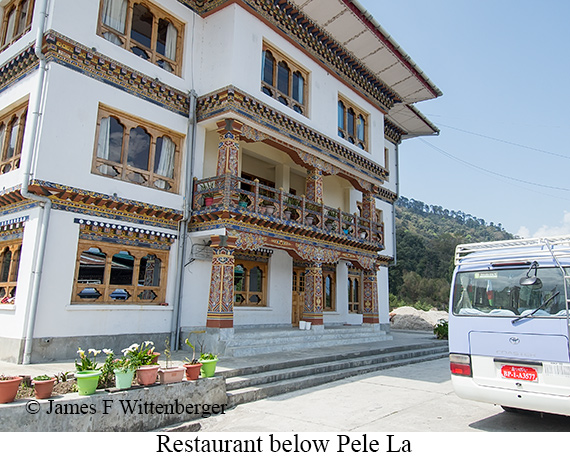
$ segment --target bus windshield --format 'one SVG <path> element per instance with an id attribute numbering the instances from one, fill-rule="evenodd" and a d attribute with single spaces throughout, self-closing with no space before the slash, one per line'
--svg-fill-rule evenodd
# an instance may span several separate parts
<path id="1" fill-rule="evenodd" d="M 566 311 L 563 274 L 559 268 L 540 268 L 536 270 L 537 281 L 531 285 L 521 285 L 520 281 L 528 276 L 527 269 L 513 268 L 515 269 L 503 269 L 479 271 L 459 272 L 456 277 L 453 294 L 452 309 L 454 315 L 495 316 L 528 316 L 533 318 L 548 317 L 566 317 Z"/>

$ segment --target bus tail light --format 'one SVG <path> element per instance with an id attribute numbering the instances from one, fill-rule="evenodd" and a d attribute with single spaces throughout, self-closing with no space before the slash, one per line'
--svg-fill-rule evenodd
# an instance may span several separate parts
<path id="1" fill-rule="evenodd" d="M 469 355 L 461 354 L 450 354 L 450 369 L 452 374 L 460 376 L 464 376 L 471 377 L 472 375 L 471 364 L 471 360 Z"/>

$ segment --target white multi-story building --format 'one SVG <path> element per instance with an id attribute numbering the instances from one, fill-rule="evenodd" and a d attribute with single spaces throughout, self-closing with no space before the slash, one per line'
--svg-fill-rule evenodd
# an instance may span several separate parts
<path id="1" fill-rule="evenodd" d="M 440 96 L 439 90 L 355 0 L 3 0 L 0 58 L 0 359 L 22 363 L 74 357 L 78 346 L 119 348 L 144 339 L 178 338 L 182 332 L 203 330 L 211 349 L 222 352 L 238 332 L 268 327 L 295 327 L 301 320 L 311 323 L 313 335 L 334 324 L 359 325 L 383 334 L 388 328 L 388 265 L 395 256 L 393 206 L 398 194 L 398 147 L 403 139 L 438 132 L 411 104 Z"/>

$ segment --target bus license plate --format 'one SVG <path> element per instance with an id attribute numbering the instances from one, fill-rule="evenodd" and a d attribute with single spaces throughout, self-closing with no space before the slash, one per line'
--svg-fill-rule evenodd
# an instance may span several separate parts
<path id="1" fill-rule="evenodd" d="M 517 366 L 509 365 L 505 365 L 501 367 L 501 373 L 504 378 L 513 379 L 523 380 L 528 381 L 537 381 L 538 377 L 536 369 L 529 367 Z"/>

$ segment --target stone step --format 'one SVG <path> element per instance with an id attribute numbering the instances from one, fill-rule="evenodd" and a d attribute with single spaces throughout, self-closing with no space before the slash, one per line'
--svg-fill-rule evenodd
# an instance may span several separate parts
<path id="1" fill-rule="evenodd" d="M 350 361 L 338 361 L 286 370 L 270 371 L 262 374 L 246 376 L 234 379 L 226 378 L 226 385 L 229 407 L 319 385 L 358 375 L 413 363 L 417 363 L 445 357 L 448 353 L 447 346 L 441 345 L 423 350 L 403 351 L 395 351 L 381 356 L 363 357 Z"/>
<path id="2" fill-rule="evenodd" d="M 321 353 L 309 349 L 306 354 L 302 354 L 298 353 L 289 358 L 274 361 L 268 360 L 262 360 L 262 363 L 251 363 L 241 367 L 229 368 L 225 368 L 218 373 L 225 378 L 229 378 L 265 372 L 306 366 L 330 362 L 340 362 L 350 359 L 357 359 L 372 356 L 390 355 L 395 353 L 420 350 L 430 350 L 441 351 L 447 355 L 448 347 L 447 341 L 433 339 L 428 341 L 424 341 L 420 343 L 409 343 L 397 346 L 380 344 L 375 346 L 353 344 L 345 346 L 338 346 L 338 350 Z M 288 354 L 291 351 L 283 351 Z M 260 355 L 261 359 L 265 356 Z"/>
<path id="3" fill-rule="evenodd" d="M 236 332 L 226 348 L 225 355 L 232 357 L 239 357 L 302 349 L 309 347 L 317 348 L 350 344 L 360 344 L 392 340 L 391 336 L 386 334 L 386 332 L 371 328 L 364 327 L 362 328 L 349 328 L 327 329 L 323 331 L 279 330 L 257 332 L 253 335 L 246 333 Z"/>

